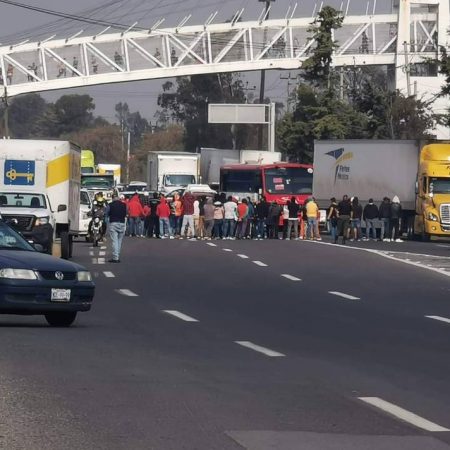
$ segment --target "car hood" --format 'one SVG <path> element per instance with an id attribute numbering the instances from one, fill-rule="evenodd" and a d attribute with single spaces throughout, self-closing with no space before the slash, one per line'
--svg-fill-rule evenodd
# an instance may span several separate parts
<path id="1" fill-rule="evenodd" d="M 6 250 L 0 250 L 0 268 L 29 269 L 40 271 L 61 271 L 74 272 L 86 269 L 79 265 L 53 256 L 32 251 Z"/>
<path id="2" fill-rule="evenodd" d="M 49 213 L 47 209 L 41 208 L 37 208 L 17 207 L 3 207 L 5 208 L 0 208 L 0 214 L 5 215 L 24 215 L 26 216 L 33 215 L 37 217 L 47 217 Z"/>

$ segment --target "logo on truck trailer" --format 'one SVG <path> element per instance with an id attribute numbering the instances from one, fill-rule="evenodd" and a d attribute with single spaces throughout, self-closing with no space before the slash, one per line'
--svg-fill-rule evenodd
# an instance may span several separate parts
<path id="1" fill-rule="evenodd" d="M 35 184 L 35 161 L 21 160 L 5 160 L 4 171 L 4 185 L 22 185 L 31 186 Z"/>
<path id="2" fill-rule="evenodd" d="M 350 174 L 351 170 L 350 166 L 343 164 L 346 161 L 353 159 L 353 153 L 351 152 L 345 153 L 345 148 L 340 148 L 326 153 L 326 155 L 333 157 L 336 161 L 334 169 L 335 171 L 335 178 L 334 180 L 336 185 L 337 180 L 343 180 L 348 181 L 350 178 Z"/>

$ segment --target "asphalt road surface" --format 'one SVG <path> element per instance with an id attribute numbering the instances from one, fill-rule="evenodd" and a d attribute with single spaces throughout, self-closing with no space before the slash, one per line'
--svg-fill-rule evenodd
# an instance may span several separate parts
<path id="1" fill-rule="evenodd" d="M 97 294 L 92 312 L 80 314 L 72 329 L 49 328 L 42 317 L 0 316 L 0 448 L 9 450 L 114 449 L 299 450 L 450 450 L 450 272 L 446 268 L 450 254 L 449 243 L 358 243 L 354 246 L 370 250 L 299 241 L 176 241 L 129 238 L 125 241 L 121 264 L 107 264 L 108 248 L 94 250 L 82 242 L 75 245 L 75 260 L 88 266 L 96 276 Z"/>

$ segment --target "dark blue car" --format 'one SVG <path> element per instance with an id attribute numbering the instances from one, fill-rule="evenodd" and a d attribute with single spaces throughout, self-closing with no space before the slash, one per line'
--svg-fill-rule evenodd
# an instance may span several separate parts
<path id="1" fill-rule="evenodd" d="M 80 265 L 45 254 L 39 252 L 20 235 L 5 223 L 0 220 L 0 314 L 39 315 L 44 315 L 48 323 L 53 326 L 70 326 L 74 321 L 79 311 L 89 311 L 93 300 L 95 288 L 90 273 Z"/>

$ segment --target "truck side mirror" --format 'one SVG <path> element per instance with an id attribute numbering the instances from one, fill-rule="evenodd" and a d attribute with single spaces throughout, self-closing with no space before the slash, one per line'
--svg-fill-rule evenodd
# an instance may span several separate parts
<path id="1" fill-rule="evenodd" d="M 58 205 L 57 212 L 62 212 L 67 210 L 67 205 L 61 204 L 62 205 Z"/>

